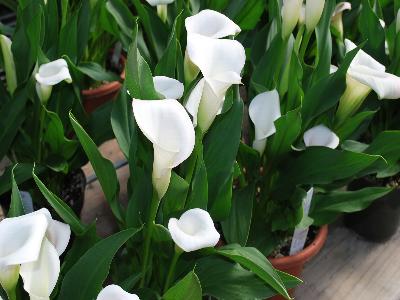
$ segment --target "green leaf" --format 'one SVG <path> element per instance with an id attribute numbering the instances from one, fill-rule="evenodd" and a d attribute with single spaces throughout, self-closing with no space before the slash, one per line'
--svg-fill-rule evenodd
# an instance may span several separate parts
<path id="1" fill-rule="evenodd" d="M 202 300 L 202 291 L 201 287 L 200 282 L 196 274 L 192 271 L 182 279 L 173 286 L 163 295 L 162 299 L 167 300 L 185 300 L 189 299 L 194 300 Z"/>
<path id="2" fill-rule="evenodd" d="M 389 164 L 393 164 L 397 162 L 400 158 L 400 131 L 396 130 L 397 131 L 384 131 L 378 134 L 372 142 L 364 152 L 368 154 L 379 155 L 383 156 Z"/>
<path id="3" fill-rule="evenodd" d="M 104 193 L 105 197 L 109 204 L 112 210 L 115 217 L 120 221 L 122 221 L 121 209 L 120 205 L 118 201 L 119 189 L 119 183 L 116 172 L 112 163 L 112 162 L 104 158 L 99 151 L 96 145 L 88 135 L 81 125 L 78 122 L 71 112 L 69 115 L 71 123 L 78 138 L 86 154 L 90 161 Z"/>
<path id="4" fill-rule="evenodd" d="M 225 239 L 226 239 L 228 243 L 239 243 L 242 247 L 246 245 L 249 234 L 252 217 L 253 205 L 254 200 L 255 202 L 255 184 L 247 186 L 243 189 L 239 190 L 234 190 L 233 194 L 232 205 L 231 209 L 230 214 L 227 220 L 221 223 Z"/>
<path id="5" fill-rule="evenodd" d="M 103 81 L 107 82 L 118 81 L 120 80 L 120 77 L 114 73 L 106 71 L 102 66 L 97 63 L 93 62 L 89 62 L 85 63 L 82 63 L 78 66 L 76 66 L 76 69 L 82 73 L 88 76 L 92 79 L 96 81 L 103 82 Z"/>
<path id="6" fill-rule="evenodd" d="M 282 280 L 277 273 L 265 256 L 255 248 L 251 247 L 241 247 L 238 245 L 232 244 L 215 250 L 216 253 L 220 255 L 228 258 L 240 264 L 254 273 L 281 295 L 288 299 L 291 299 L 284 285 Z"/>
<path id="7" fill-rule="evenodd" d="M 230 4 L 226 10 L 226 14 L 236 23 L 237 23 L 242 30 L 251 30 L 255 28 L 261 17 L 264 11 L 266 5 L 266 1 L 262 0 L 238 0 L 236 1 L 231 1 Z"/>
<path id="8" fill-rule="evenodd" d="M 324 194 L 316 194 L 313 198 L 312 205 L 310 211 L 310 215 L 314 220 L 314 224 L 319 225 L 330 223 L 341 213 L 348 213 L 360 211 L 366 208 L 375 200 L 382 197 L 392 191 L 392 188 L 384 187 L 368 187 L 355 191 L 335 191 Z"/>
<path id="9" fill-rule="evenodd" d="M 128 96 L 126 88 L 124 84 L 117 98 L 113 103 L 113 106 L 111 116 L 111 122 L 112 128 L 121 150 L 124 154 L 127 159 L 129 158 L 129 151 L 131 144 L 132 139 L 137 139 L 137 131 L 132 109 L 132 105 L 131 100 Z"/>
<path id="10" fill-rule="evenodd" d="M 132 30 L 134 27 L 136 22 L 137 22 L 136 18 L 132 15 L 129 8 L 125 3 L 124 1 L 120 0 L 108 0 L 106 3 L 106 8 L 110 14 L 114 17 L 117 23 L 121 29 L 123 33 L 127 36 L 132 36 Z"/>
<path id="11" fill-rule="evenodd" d="M 172 172 L 171 177 L 170 183 L 167 191 L 163 198 L 163 213 L 165 220 L 168 220 L 171 216 L 176 214 L 180 212 L 184 209 L 187 195 L 189 189 L 189 185 L 187 181 L 179 176 L 174 172 Z"/>
<path id="12" fill-rule="evenodd" d="M 223 258 L 215 256 L 208 256 L 198 260 L 196 264 L 196 273 L 200 280 L 204 295 L 212 296 L 218 299 L 243 300 L 267 299 L 277 294 L 271 287 L 263 282 L 260 278 L 250 271 L 246 270 L 239 264 L 231 262 Z M 297 278 L 293 283 L 293 279 L 282 272 L 278 272 L 286 287 L 290 288 L 298 285 L 299 281 Z"/>
<path id="13" fill-rule="evenodd" d="M 33 169 L 32 174 L 34 180 L 40 191 L 46 199 L 47 201 L 64 221 L 71 226 L 72 231 L 76 234 L 79 235 L 83 234 L 85 230 L 85 226 L 83 225 L 70 207 L 63 201 L 49 190 L 47 188 L 39 178 L 35 175 L 35 169 Z"/>
<path id="14" fill-rule="evenodd" d="M 126 66 L 126 85 L 130 93 L 131 97 L 136 99 L 147 100 L 160 99 L 160 97 L 156 91 L 154 87 L 153 78 L 149 66 L 140 54 L 138 48 L 138 43 L 137 39 L 138 33 L 138 27 L 136 22 L 133 32 L 133 41 L 129 48 L 128 52 L 128 56 Z"/>
<path id="15" fill-rule="evenodd" d="M 194 174 L 191 185 L 191 189 L 186 206 L 187 209 L 195 208 L 199 208 L 207 210 L 208 200 L 208 187 L 207 172 L 205 164 L 203 158 L 203 149 L 202 144 L 198 152 Z"/>
<path id="16" fill-rule="evenodd" d="M 12 169 L 12 187 L 11 202 L 7 217 L 15 217 L 23 215 L 24 213 L 23 205 L 21 195 L 16 182 L 14 174 L 14 170 L 18 167 L 17 163 Z"/>
<path id="17" fill-rule="evenodd" d="M 278 163 L 281 158 L 292 150 L 291 146 L 296 140 L 301 130 L 301 122 L 302 124 L 301 116 L 298 109 L 289 112 L 285 115 L 282 116 L 277 120 L 275 122 L 276 133 L 272 136 L 270 141 L 268 141 L 267 146 L 267 151 L 269 159 L 275 164 Z"/>
<path id="18" fill-rule="evenodd" d="M 344 122 L 336 129 L 334 130 L 340 139 L 340 140 L 344 140 L 348 138 L 365 122 L 371 120 L 376 112 L 377 111 L 363 111 L 351 117 L 350 117 Z"/>
<path id="19" fill-rule="evenodd" d="M 58 56 L 60 57 L 64 55 L 68 56 L 72 62 L 77 63 L 78 51 L 78 13 L 77 13 L 71 17 L 65 25 L 61 28 L 59 42 Z"/>
<path id="20" fill-rule="evenodd" d="M 227 199 L 220 199 L 221 192 L 230 189 L 227 185 L 232 177 L 233 168 L 235 161 L 240 141 L 243 109 L 243 103 L 239 96 L 238 87 L 236 87 L 234 101 L 230 110 L 226 113 L 217 117 L 209 131 L 205 137 L 204 142 L 204 160 L 207 171 L 209 195 L 209 208 L 211 208 L 211 213 L 216 220 L 220 220 L 226 218 L 230 208 L 223 203 Z M 222 211 L 218 211 L 219 206 L 225 209 Z M 222 135 L 226 138 L 221 139 Z"/>
<path id="21" fill-rule="evenodd" d="M 82 300 L 95 299 L 102 288 L 102 284 L 107 278 L 112 260 L 118 250 L 131 238 L 142 229 L 126 229 L 128 230 L 121 231 L 97 243 L 82 256 L 66 275 L 63 281 L 59 297 L 57 298 L 60 300 L 68 300 L 72 299 L 77 300 Z"/>
<path id="22" fill-rule="evenodd" d="M 176 74 L 175 70 L 177 67 L 177 63 L 178 47 L 180 47 L 179 42 L 177 38 L 177 24 L 180 20 L 182 15 L 182 11 L 176 18 L 173 25 L 167 47 L 163 55 L 159 61 L 155 69 L 155 75 L 161 75 L 173 78 L 176 78 Z"/>
<path id="23" fill-rule="evenodd" d="M 334 73 L 317 81 L 306 93 L 304 97 L 301 111 L 303 123 L 303 128 L 307 128 L 313 118 L 323 113 L 334 106 L 338 102 L 346 87 L 346 74 L 348 67 L 360 48 L 360 46 L 348 52 L 338 70 Z M 324 98 L 324 102 L 320 100 Z"/>
<path id="24" fill-rule="evenodd" d="M 88 41 L 90 37 L 91 24 L 93 15 L 91 13 L 91 0 L 83 0 L 78 12 L 77 19 L 77 48 L 76 52 L 77 56 L 77 60 L 81 59 L 84 55 L 84 54 L 87 49 L 88 45 Z M 92 48 L 87 50 L 92 51 Z"/>

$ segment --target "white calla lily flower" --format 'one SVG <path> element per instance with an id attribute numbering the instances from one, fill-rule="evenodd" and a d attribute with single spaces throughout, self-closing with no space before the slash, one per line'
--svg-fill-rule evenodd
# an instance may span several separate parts
<path id="1" fill-rule="evenodd" d="M 6 76 L 7 88 L 10 93 L 13 94 L 17 86 L 17 78 L 15 64 L 12 51 L 11 48 L 12 43 L 10 39 L 6 36 L 0 34 L 0 47 L 2 52 L 4 65 L 5 74 Z"/>
<path id="2" fill-rule="evenodd" d="M 179 219 L 171 218 L 168 223 L 168 228 L 173 240 L 179 248 L 186 252 L 190 252 L 209 247 L 213 247 L 218 243 L 220 236 L 214 225 L 212 218 L 207 211 L 197 208 L 191 209 L 182 214 Z"/>
<path id="3" fill-rule="evenodd" d="M 305 13 L 305 20 L 306 28 L 308 32 L 312 32 L 314 30 L 318 23 L 322 15 L 325 3 L 325 0 L 306 0 Z"/>
<path id="4" fill-rule="evenodd" d="M 241 30 L 240 27 L 227 17 L 219 12 L 211 10 L 202 10 L 197 14 L 193 16 L 189 17 L 185 19 L 185 25 L 188 35 L 194 34 L 198 34 L 207 37 L 217 39 L 222 38 L 240 33 Z"/>
<path id="5" fill-rule="evenodd" d="M 253 148 L 255 149 L 262 155 L 265 149 L 267 138 L 275 133 L 276 129 L 274 123 L 281 115 L 279 95 L 276 89 L 271 91 L 265 92 L 258 95 L 252 100 L 249 106 L 249 115 L 254 125 L 255 129 L 255 139 L 253 143 Z"/>
<path id="6" fill-rule="evenodd" d="M 336 7 L 331 18 L 331 25 L 336 31 L 341 39 L 343 39 L 343 23 L 342 18 L 343 12 L 347 10 L 351 10 L 352 7 L 350 2 L 341 2 L 336 5 Z"/>
<path id="7" fill-rule="evenodd" d="M 69 83 L 73 82 L 69 71 L 67 62 L 63 59 L 57 59 L 57 60 L 44 64 L 39 67 L 38 71 L 35 76 L 37 82 L 36 86 L 36 90 L 40 99 L 41 99 L 42 103 L 46 103 L 50 97 L 53 86 L 63 81 Z"/>
<path id="8" fill-rule="evenodd" d="M 166 22 L 167 18 L 167 5 L 172 3 L 176 0 L 145 0 L 152 6 L 157 6 L 157 13 L 160 18 L 163 22 Z"/>
<path id="9" fill-rule="evenodd" d="M 193 117 L 194 125 L 199 125 L 203 132 L 207 131 L 222 107 L 224 102 L 226 92 L 231 85 L 241 83 L 241 72 L 245 63 L 245 52 L 243 46 L 238 42 L 234 40 L 220 39 L 213 39 L 196 34 L 191 34 L 188 38 L 187 52 L 190 59 L 200 70 L 204 78 L 200 80 L 192 92 L 185 106 Z"/>
<path id="10" fill-rule="evenodd" d="M 59 257 L 65 250 L 69 241 L 71 232 L 69 226 L 60 222 L 53 220 L 47 208 L 15 218 L 7 218 L 0 222 L 0 283 L 6 290 L 12 288 L 6 285 L 13 281 L 17 284 L 18 278 L 18 271 L 24 282 L 24 288 L 30 295 L 31 299 L 49 299 L 50 295 L 56 284 L 60 270 L 60 262 Z"/>
<path id="11" fill-rule="evenodd" d="M 133 99 L 132 106 L 136 122 L 143 133 L 153 144 L 154 156 L 152 177 L 154 186 L 161 200 L 168 188 L 172 169 L 180 164 L 189 157 L 194 148 L 195 140 L 195 132 L 189 116 L 182 105 L 176 99 L 154 100 L 141 100 Z"/>
<path id="12" fill-rule="evenodd" d="M 323 125 L 318 125 L 312 128 L 311 128 L 304 133 L 303 138 L 306 147 L 315 146 L 320 146 L 327 147 L 333 149 L 337 148 L 339 144 L 339 139 L 337 135 L 332 131 L 330 129 Z"/>
<path id="13" fill-rule="evenodd" d="M 303 0 L 283 0 L 283 4 L 281 13 L 282 17 L 282 32 L 283 38 L 288 38 L 297 24 L 301 13 Z"/>
<path id="14" fill-rule="evenodd" d="M 164 5 L 170 4 L 174 2 L 176 0 L 146 0 L 151 6 Z"/>
<path id="15" fill-rule="evenodd" d="M 169 77 L 163 76 L 154 76 L 153 79 L 154 86 L 156 91 L 163 96 L 168 99 L 180 99 L 182 96 L 184 92 L 184 85 L 179 81 L 175 79 Z"/>
<path id="16" fill-rule="evenodd" d="M 195 15 L 185 19 L 185 25 L 187 32 L 188 48 L 191 41 L 195 41 L 195 48 L 198 44 L 196 43 L 197 39 L 191 36 L 199 36 L 211 39 L 219 39 L 237 34 L 241 31 L 240 27 L 227 17 L 221 13 L 211 10 L 204 10 Z M 196 78 L 201 68 L 192 58 L 192 53 L 190 53 L 186 49 L 184 63 L 185 82 L 189 83 Z M 202 41 L 208 44 L 207 39 L 202 39 Z"/>
<path id="17" fill-rule="evenodd" d="M 138 296 L 134 294 L 131 294 L 123 290 L 120 286 L 116 285 L 108 285 L 100 292 L 96 300 L 140 300 Z"/>
<path id="18" fill-rule="evenodd" d="M 345 93 L 341 97 L 337 113 L 338 122 L 343 122 L 348 117 L 355 113 L 371 90 L 374 90 L 379 99 L 396 99 L 400 98 L 400 77 L 386 72 L 385 66 L 381 64 L 365 52 L 362 50 L 359 51 L 351 63 L 347 73 L 347 85 Z M 346 52 L 353 50 L 356 46 L 354 43 L 347 39 L 345 40 Z"/>

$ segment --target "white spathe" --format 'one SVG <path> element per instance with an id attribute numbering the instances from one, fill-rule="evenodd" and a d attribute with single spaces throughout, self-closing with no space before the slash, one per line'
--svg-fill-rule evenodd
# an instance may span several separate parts
<path id="1" fill-rule="evenodd" d="M 318 23 L 322 15 L 325 3 L 325 0 L 306 0 L 305 14 L 305 18 L 306 30 L 310 32 L 314 30 Z"/>
<path id="2" fill-rule="evenodd" d="M 288 38 L 297 24 L 301 13 L 303 0 L 283 0 L 283 4 L 281 12 L 282 18 L 282 32 L 283 38 Z"/>
<path id="3" fill-rule="evenodd" d="M 174 2 L 176 0 L 146 0 L 151 6 L 164 5 L 170 4 Z"/>
<path id="4" fill-rule="evenodd" d="M 362 50 L 359 51 L 351 63 L 348 72 L 351 77 L 374 90 L 380 99 L 396 99 L 400 98 L 400 77 L 396 76 L 385 71 L 385 66 L 381 64 L 365 52 Z M 356 48 L 356 45 L 348 39 L 345 40 L 346 53 Z"/>
<path id="5" fill-rule="evenodd" d="M 179 81 L 175 79 L 169 77 L 163 76 L 154 76 L 153 79 L 154 86 L 156 91 L 163 96 L 168 99 L 180 99 L 182 96 L 184 92 L 184 85 Z"/>
<path id="6" fill-rule="evenodd" d="M 349 2 L 341 2 L 336 5 L 336 6 L 331 18 L 331 26 L 336 30 L 339 35 L 340 39 L 343 39 L 343 25 L 342 18 L 343 12 L 347 10 L 351 10 L 351 3 Z"/>
<path id="7" fill-rule="evenodd" d="M 220 236 L 214 225 L 212 218 L 207 211 L 197 208 L 191 209 L 182 214 L 179 219 L 171 218 L 168 223 L 168 228 L 173 240 L 179 248 L 186 252 L 190 252 L 209 247 L 213 247 L 218 243 Z"/>
<path id="8" fill-rule="evenodd" d="M 241 83 L 241 72 L 245 63 L 245 51 L 242 45 L 238 42 L 234 40 L 220 39 L 213 39 L 197 34 L 192 34 L 188 36 L 187 53 L 192 63 L 198 67 L 203 75 L 203 79 L 199 81 L 191 93 L 185 106 L 190 114 L 193 116 L 193 122 L 196 127 L 197 123 L 205 133 L 211 125 L 216 116 L 223 106 L 226 92 L 231 85 Z"/>
<path id="9" fill-rule="evenodd" d="M 100 292 L 96 300 L 140 300 L 138 296 L 134 294 L 131 294 L 123 290 L 120 286 L 116 285 L 108 285 Z"/>
<path id="10" fill-rule="evenodd" d="M 255 129 L 255 139 L 253 143 L 253 148 L 257 150 L 261 155 L 264 151 L 266 144 L 267 138 L 275 133 L 276 129 L 274 123 L 281 115 L 279 96 L 277 90 L 272 90 L 260 94 L 255 97 L 251 102 L 249 106 L 249 115 L 254 125 Z"/>
<path id="11" fill-rule="evenodd" d="M 46 103 L 50 97 L 53 86 L 63 81 L 69 83 L 73 82 L 69 71 L 67 62 L 63 59 L 57 59 L 57 60 L 44 64 L 39 67 L 38 72 L 34 75 L 37 82 L 36 86 L 36 90 L 39 97 L 42 103 Z"/>
<path id="12" fill-rule="evenodd" d="M 17 80 L 15 64 L 13 54 L 11 49 L 12 43 L 10 39 L 6 36 L 0 34 L 0 47 L 2 52 L 4 65 L 5 74 L 6 76 L 7 88 L 11 95 L 12 94 L 13 94 L 17 86 Z"/>
<path id="13" fill-rule="evenodd" d="M 4 283 L 15 281 L 18 279 L 18 273 L 14 272 L 18 270 L 24 282 L 24 288 L 30 295 L 32 299 L 48 299 L 57 282 L 60 270 L 60 262 L 59 257 L 65 250 L 69 241 L 71 232 L 69 225 L 53 220 L 47 208 L 32 213 L 13 218 L 7 218 L 0 222 L 0 282 L 4 287 Z"/>
<path id="14" fill-rule="evenodd" d="M 311 128 L 304 133 L 303 138 L 306 147 L 315 146 L 320 146 L 327 147 L 333 149 L 337 148 L 339 144 L 339 139 L 337 135 L 332 131 L 330 129 L 323 125 L 318 125 L 312 128 Z"/>
<path id="15" fill-rule="evenodd" d="M 211 10 L 202 10 L 197 14 L 193 16 L 189 17 L 185 19 L 185 25 L 187 32 L 188 36 L 192 34 L 198 34 L 207 37 L 217 39 L 237 34 L 241 31 L 240 27 L 227 17 L 219 12 Z"/>
<path id="16" fill-rule="evenodd" d="M 172 169 L 180 164 L 189 157 L 193 150 L 195 142 L 195 132 L 189 116 L 183 106 L 176 99 L 154 100 L 141 100 L 133 99 L 132 106 L 136 122 L 143 133 L 152 143 L 154 152 L 153 171 L 152 177 L 154 186 L 161 200 L 168 188 Z"/>

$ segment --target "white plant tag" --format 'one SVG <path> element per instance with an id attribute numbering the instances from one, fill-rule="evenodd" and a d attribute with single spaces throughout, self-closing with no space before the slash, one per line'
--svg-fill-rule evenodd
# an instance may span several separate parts
<path id="1" fill-rule="evenodd" d="M 307 237 L 309 229 L 309 227 L 304 228 L 300 228 L 296 227 L 294 232 L 290 249 L 289 255 L 294 255 L 298 253 L 304 249 L 304 247 Z M 303 201 L 303 218 L 307 216 L 309 212 L 312 198 L 313 196 L 313 186 L 307 193 L 307 194 Z"/>

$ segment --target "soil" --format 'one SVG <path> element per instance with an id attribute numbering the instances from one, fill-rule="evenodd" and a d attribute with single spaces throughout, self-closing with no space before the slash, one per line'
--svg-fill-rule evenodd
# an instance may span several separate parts
<path id="1" fill-rule="evenodd" d="M 273 250 L 269 256 L 269 257 L 274 258 L 289 256 L 290 248 L 292 241 L 292 236 L 290 236 L 285 239 Z M 311 226 L 309 229 L 306 241 L 304 248 L 308 246 L 314 241 L 319 230 L 319 228 L 315 226 Z"/>
<path id="2" fill-rule="evenodd" d="M 69 174 L 69 175 L 64 182 L 60 197 L 62 199 L 72 208 L 75 213 L 79 216 L 83 206 L 84 195 L 86 184 L 86 178 L 84 174 L 81 169 L 77 169 Z"/>
<path id="3" fill-rule="evenodd" d="M 367 186 L 379 186 L 383 187 L 400 188 L 400 174 L 396 174 L 395 176 L 383 178 L 376 178 L 375 176 L 369 175 L 354 181 L 349 185 L 349 190 L 357 190 Z"/>

